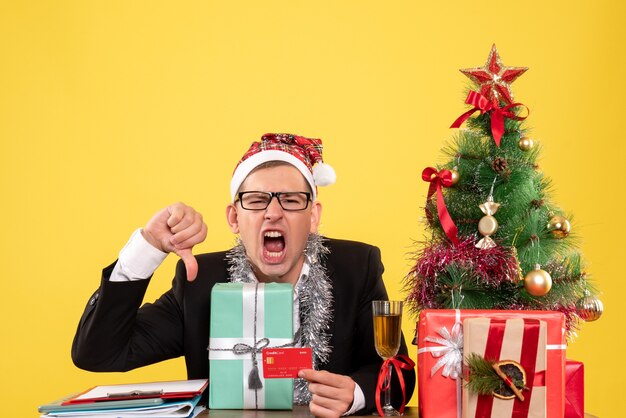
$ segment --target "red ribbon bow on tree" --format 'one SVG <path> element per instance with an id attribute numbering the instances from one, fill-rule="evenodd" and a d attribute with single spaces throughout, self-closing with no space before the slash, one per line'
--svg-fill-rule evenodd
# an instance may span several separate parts
<path id="1" fill-rule="evenodd" d="M 398 412 L 403 413 L 406 403 L 406 391 L 404 379 L 401 369 L 407 370 L 411 370 L 415 367 L 415 363 L 407 356 L 403 354 L 399 354 L 384 361 L 379 373 L 377 383 L 375 397 L 376 405 L 378 413 L 382 418 L 384 414 L 381 403 L 381 393 L 390 390 L 391 385 L 390 378 L 387 382 L 388 369 L 391 365 L 395 369 L 400 385 L 402 392 L 403 400 Z"/>
<path id="2" fill-rule="evenodd" d="M 466 99 L 465 103 L 475 107 L 466 112 L 456 119 L 450 128 L 459 128 L 471 115 L 477 111 L 482 113 L 491 112 L 491 129 L 493 138 L 495 143 L 499 148 L 501 138 L 504 133 L 504 118 L 519 120 L 525 119 L 529 115 L 523 116 L 518 116 L 508 110 L 518 106 L 523 106 L 529 111 L 527 107 L 520 103 L 512 103 L 501 108 L 499 107 L 498 103 L 491 101 L 479 93 L 474 91 L 470 91 Z"/>
<path id="3" fill-rule="evenodd" d="M 458 229 L 451 217 L 447 209 L 443 195 L 442 187 L 448 187 L 452 186 L 452 173 L 448 170 L 437 171 L 434 167 L 426 167 L 422 173 L 422 179 L 430 184 L 427 197 L 427 202 L 436 191 L 437 193 L 437 211 L 442 228 L 454 245 L 458 245 L 459 241 L 458 236 Z M 426 210 L 427 218 L 431 214 Z"/>

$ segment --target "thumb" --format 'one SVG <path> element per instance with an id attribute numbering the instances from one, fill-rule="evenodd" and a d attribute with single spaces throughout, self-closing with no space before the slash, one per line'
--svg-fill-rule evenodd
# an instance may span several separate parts
<path id="1" fill-rule="evenodd" d="M 197 275 L 198 270 L 198 266 L 197 261 L 194 256 L 191 249 L 183 249 L 176 251 L 177 255 L 181 258 L 186 267 L 187 281 L 194 281 Z"/>

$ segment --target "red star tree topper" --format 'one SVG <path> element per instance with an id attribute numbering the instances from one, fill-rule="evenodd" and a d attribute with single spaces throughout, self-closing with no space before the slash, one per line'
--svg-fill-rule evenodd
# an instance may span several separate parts
<path id="1" fill-rule="evenodd" d="M 514 81 L 528 69 L 527 67 L 508 67 L 503 65 L 495 44 L 494 44 L 489 54 L 486 64 L 482 67 L 462 69 L 460 71 L 481 87 L 480 94 L 484 96 L 495 103 L 502 100 L 509 104 L 513 103 L 513 98 L 510 87 L 510 84 Z"/>

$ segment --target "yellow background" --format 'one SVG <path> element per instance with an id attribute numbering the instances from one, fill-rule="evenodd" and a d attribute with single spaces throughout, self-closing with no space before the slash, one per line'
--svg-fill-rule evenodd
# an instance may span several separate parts
<path id="1" fill-rule="evenodd" d="M 2 223 L 0 282 L 1 343 L 0 416 L 35 416 L 39 404 L 95 384 L 185 378 L 184 362 L 177 360 L 124 374 L 95 374 L 76 369 L 69 358 L 74 329 L 89 295 L 97 287 L 101 268 L 113 261 L 133 229 L 142 226 L 157 209 L 180 199 L 204 213 L 210 236 L 196 251 L 224 250 L 234 242 L 224 220 L 230 173 L 250 142 L 266 132 L 292 132 L 324 139 L 326 160 L 338 171 L 338 184 L 320 192 L 325 206 L 322 231 L 330 236 L 366 241 L 381 247 L 386 268 L 385 281 L 393 297 L 402 298 L 398 284 L 411 265 L 408 255 L 425 232 L 420 220 L 427 186 L 419 177 L 423 167 L 444 161 L 439 149 L 454 135 L 448 125 L 466 109 L 462 99 L 468 81 L 457 69 L 482 65 L 495 41 L 505 64 L 532 68 L 512 85 L 517 99 L 532 109 L 528 123 L 543 146 L 541 167 L 554 183 L 554 198 L 561 207 L 575 214 L 574 227 L 607 310 L 600 322 L 585 324 L 579 338 L 568 348 L 568 357 L 586 362 L 586 409 L 604 418 L 623 416 L 625 362 L 622 322 L 626 287 L 622 270 L 624 225 L 623 194 L 624 132 L 624 8 L 619 1 L 434 2 L 416 1 L 239 1 L 172 2 L 152 1 L 5 1 L 0 2 L 0 219 Z M 152 300 L 168 288 L 175 259 L 171 256 L 157 274 L 146 298 Z M 413 319 L 403 322 L 407 338 L 412 337 Z"/>

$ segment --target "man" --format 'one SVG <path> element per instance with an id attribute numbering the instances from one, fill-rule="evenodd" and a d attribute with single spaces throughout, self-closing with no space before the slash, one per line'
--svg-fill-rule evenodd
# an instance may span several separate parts
<path id="1" fill-rule="evenodd" d="M 280 282 L 294 284 L 294 329 L 300 329 L 298 344 L 312 347 L 314 369 L 301 371 L 295 382 L 295 402 L 307 404 L 314 416 L 331 417 L 372 411 L 377 377 L 382 361 L 374 349 L 371 300 L 388 299 L 381 276 L 383 269 L 378 248 L 361 243 L 323 238 L 317 234 L 323 206 L 317 199 L 317 186 L 334 183 L 334 171 L 322 162 L 320 140 L 285 134 L 268 134 L 253 144 L 235 169 L 231 183 L 231 201 L 226 210 L 227 221 L 232 232 L 239 235 L 240 244 L 229 251 L 193 256 L 192 247 L 206 239 L 207 231 L 200 213 L 179 202 L 156 213 L 143 229 L 135 232 L 115 263 L 104 269 L 100 288 L 92 296 L 80 321 L 72 348 L 72 356 L 76 366 L 93 371 L 123 371 L 184 355 L 189 379 L 209 377 L 207 347 L 209 338 L 210 290 L 216 282 Z M 172 288 L 152 304 L 140 306 L 151 275 L 170 251 L 180 256 Z M 415 379 L 414 370 L 404 372 L 407 399 L 412 395 Z M 396 405 L 401 398 L 399 385 L 392 388 Z M 400 352 L 406 354 L 406 347 L 403 339 Z"/>

